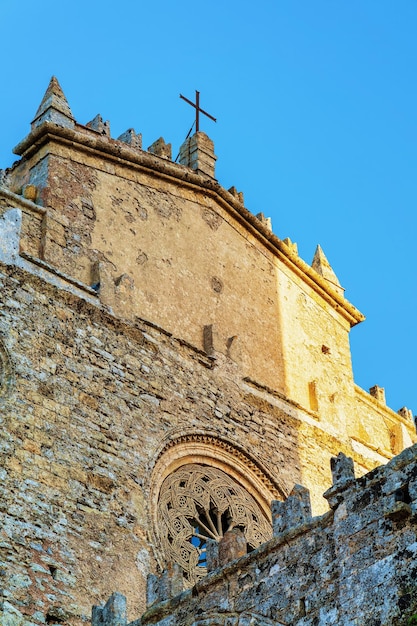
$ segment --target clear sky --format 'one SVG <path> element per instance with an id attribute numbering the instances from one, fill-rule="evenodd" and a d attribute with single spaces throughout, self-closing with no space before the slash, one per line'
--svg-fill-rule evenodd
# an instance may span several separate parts
<path id="1" fill-rule="evenodd" d="M 0 100 L 0 169 L 11 165 L 15 158 L 10 150 L 25 136 L 52 74 L 57 75 L 77 122 L 86 123 L 99 113 L 110 122 L 113 138 L 131 126 L 142 133 L 145 148 L 160 136 L 172 143 L 175 156 L 193 121 L 193 110 L 179 98 L 179 92 L 193 100 L 196 88 L 201 92 L 201 105 L 219 121 L 202 120 L 201 127 L 214 141 L 218 158 L 216 176 L 221 184 L 244 192 L 246 208 L 272 217 L 274 234 L 298 242 L 300 256 L 310 264 L 319 242 L 351 301 L 368 319 L 352 330 L 351 340 L 355 381 L 366 390 L 376 384 L 385 387 L 387 402 L 395 411 L 405 405 L 417 414 L 416 356 L 417 350 L 416 218 L 417 200 L 417 0 L 363 0 L 214 0 L 210 2 L 173 0 L 120 0 L 116 3 L 45 0 L 0 0 L 1 95 Z"/>

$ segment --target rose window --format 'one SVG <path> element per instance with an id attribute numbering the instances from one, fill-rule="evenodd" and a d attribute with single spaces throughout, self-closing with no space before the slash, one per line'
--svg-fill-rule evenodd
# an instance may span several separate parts
<path id="1" fill-rule="evenodd" d="M 206 574 L 206 546 L 208 538 L 219 541 L 226 531 L 238 527 L 245 535 L 249 552 L 271 537 L 271 526 L 255 499 L 233 479 L 220 469 L 204 465 L 188 464 L 179 468 L 165 479 L 160 490 L 158 506 L 158 531 L 165 560 L 178 563 L 184 571 L 184 577 L 187 585 L 192 586 L 195 582 Z"/>

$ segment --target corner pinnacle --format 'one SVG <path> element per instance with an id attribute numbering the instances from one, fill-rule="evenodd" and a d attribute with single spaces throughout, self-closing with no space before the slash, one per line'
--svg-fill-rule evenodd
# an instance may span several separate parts
<path id="1" fill-rule="evenodd" d="M 343 295 L 344 290 L 341 286 L 339 281 L 329 262 L 326 257 L 320 245 L 317 245 L 314 257 L 311 265 L 313 269 L 325 279 L 342 295 Z"/>
<path id="2" fill-rule="evenodd" d="M 49 121 L 61 126 L 72 128 L 75 126 L 75 121 L 67 100 L 56 77 L 53 75 L 31 125 L 33 129 L 39 126 L 45 121 Z"/>

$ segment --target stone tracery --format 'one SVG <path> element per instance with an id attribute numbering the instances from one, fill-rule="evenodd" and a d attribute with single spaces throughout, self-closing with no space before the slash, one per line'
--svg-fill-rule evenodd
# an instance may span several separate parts
<path id="1" fill-rule="evenodd" d="M 166 560 L 178 563 L 183 568 L 186 584 L 191 585 L 206 574 L 206 564 L 205 553 L 207 539 L 219 540 L 227 530 L 238 526 L 244 533 L 249 550 L 254 549 L 271 537 L 271 526 L 263 514 L 261 509 L 253 497 L 233 479 L 220 469 L 198 464 L 188 464 L 181 467 L 168 476 L 161 486 L 158 505 L 158 531 Z"/>

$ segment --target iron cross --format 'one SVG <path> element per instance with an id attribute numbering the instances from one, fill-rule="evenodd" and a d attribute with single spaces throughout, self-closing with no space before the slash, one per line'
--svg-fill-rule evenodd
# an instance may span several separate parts
<path id="1" fill-rule="evenodd" d="M 194 103 L 182 95 L 180 93 L 180 97 L 196 109 L 196 118 L 195 122 L 196 126 L 196 132 L 199 132 L 199 113 L 201 112 L 215 122 L 217 121 L 216 118 L 211 115 L 201 108 L 200 107 L 199 102 L 200 92 L 196 90 L 196 102 Z"/>

